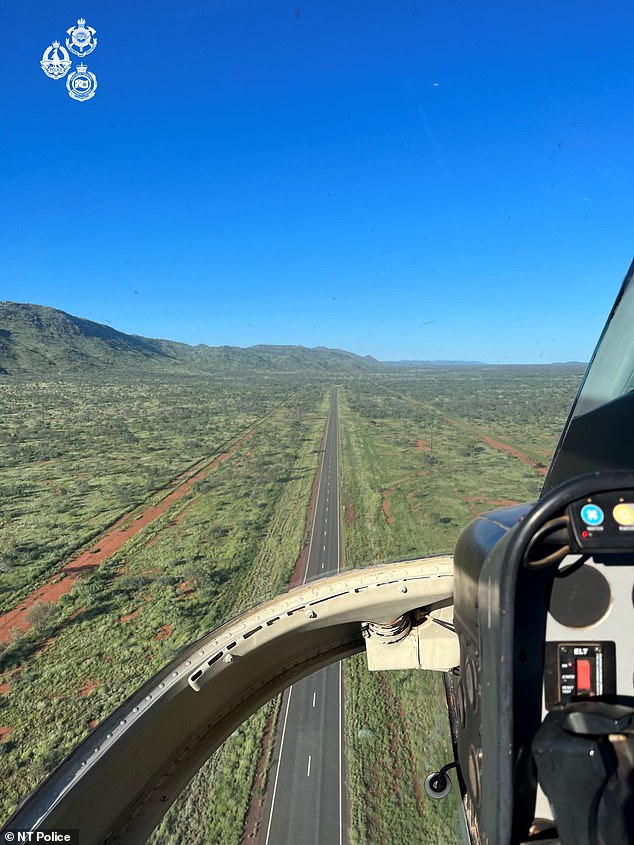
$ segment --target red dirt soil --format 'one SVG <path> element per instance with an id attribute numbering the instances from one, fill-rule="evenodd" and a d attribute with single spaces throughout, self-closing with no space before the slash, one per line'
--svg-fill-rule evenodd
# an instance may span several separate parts
<path id="1" fill-rule="evenodd" d="M 4 726 L 0 726 L 0 743 L 6 742 L 10 736 L 12 732 L 12 728 Z"/>
<path id="2" fill-rule="evenodd" d="M 121 616 L 119 619 L 120 624 L 125 624 L 129 621 L 136 617 L 140 611 L 140 608 L 137 608 L 129 614 Z"/>
<path id="3" fill-rule="evenodd" d="M 125 515 L 115 522 L 103 537 L 64 566 L 59 573 L 24 599 L 18 606 L 0 617 L 0 643 L 9 642 L 14 629 L 25 632 L 31 628 L 25 618 L 29 608 L 38 602 L 57 602 L 61 596 L 70 592 L 80 573 L 95 568 L 117 552 L 130 539 L 168 510 L 170 506 L 184 497 L 191 489 L 194 483 L 205 478 L 207 474 L 233 455 L 238 448 L 253 436 L 255 429 L 251 429 L 227 451 L 221 454 L 193 474 L 188 470 L 176 478 L 173 489 L 159 502 L 140 511 Z"/>
<path id="4" fill-rule="evenodd" d="M 178 585 L 178 589 L 181 591 L 179 595 L 177 595 L 175 600 L 180 602 L 185 601 L 192 598 L 195 592 L 195 587 L 191 586 L 188 581 L 185 580 Z"/>
<path id="5" fill-rule="evenodd" d="M 172 626 L 168 624 L 164 624 L 159 630 L 156 634 L 154 638 L 156 640 L 161 641 L 165 640 L 171 636 L 172 632 Z"/>
<path id="6" fill-rule="evenodd" d="M 531 467 L 537 470 L 541 475 L 545 476 L 547 473 L 547 468 L 537 466 L 536 462 L 524 453 L 501 441 L 496 440 L 481 433 L 479 435 L 481 440 L 491 447 L 501 451 L 506 452 L 519 460 L 523 464 Z"/>
<path id="7" fill-rule="evenodd" d="M 395 709 L 398 705 L 399 721 L 388 724 L 390 738 L 391 760 L 396 761 L 400 742 L 404 747 L 404 753 L 410 757 L 411 765 L 410 770 L 413 774 L 414 785 L 419 813 L 422 817 L 425 812 L 425 797 L 417 773 L 417 767 L 413 752 L 412 744 L 407 726 L 405 709 L 398 703 L 394 693 L 383 675 L 378 675 L 377 678 L 384 696 L 390 707 Z M 392 794 L 396 794 L 398 783 L 400 779 L 400 772 L 395 768 L 389 775 L 392 782 Z M 385 774 L 377 773 L 377 777 L 385 778 Z"/>
<path id="8" fill-rule="evenodd" d="M 353 525 L 356 520 L 357 513 L 357 509 L 355 505 L 351 503 L 350 498 L 346 496 L 344 505 L 345 523 L 347 527 Z"/>
<path id="9" fill-rule="evenodd" d="M 87 680 L 83 685 L 79 693 L 79 697 L 83 698 L 87 697 L 90 692 L 100 686 L 101 682 L 97 681 Z"/>
<path id="10" fill-rule="evenodd" d="M 473 428 L 452 418 L 444 416 L 443 419 L 446 424 L 470 433 L 475 435 L 483 442 L 492 448 L 508 453 L 520 461 L 521 463 L 534 469 L 543 476 L 547 476 L 548 468 L 543 466 L 539 466 L 537 462 L 532 459 L 525 453 L 515 448 L 504 442 L 490 437 L 477 428 Z"/>
<path id="11" fill-rule="evenodd" d="M 382 509 L 385 516 L 387 524 L 390 525 L 392 524 L 392 518 L 390 512 L 389 503 L 387 497 L 382 497 Z"/>
<path id="12" fill-rule="evenodd" d="M 489 499 L 476 496 L 464 496 L 463 500 L 468 506 L 472 514 L 476 516 L 484 512 L 495 508 L 512 507 L 520 504 L 517 500 L 513 500 L 505 498 Z"/>
<path id="13" fill-rule="evenodd" d="M 0 695 L 5 695 L 11 692 L 12 687 L 11 684 L 7 683 L 4 683 L 0 684 Z"/>
<path id="14" fill-rule="evenodd" d="M 243 844 L 252 841 L 257 842 L 261 824 L 263 820 L 263 808 L 268 771 L 265 765 L 269 746 L 274 740 L 273 732 L 276 726 L 274 718 L 275 713 L 273 711 L 268 717 L 262 740 L 262 753 L 257 766 L 248 809 L 244 824 L 241 840 Z"/>
<path id="15" fill-rule="evenodd" d="M 416 442 L 416 450 L 421 451 L 430 451 L 431 446 L 430 442 L 424 439 L 418 439 Z"/>

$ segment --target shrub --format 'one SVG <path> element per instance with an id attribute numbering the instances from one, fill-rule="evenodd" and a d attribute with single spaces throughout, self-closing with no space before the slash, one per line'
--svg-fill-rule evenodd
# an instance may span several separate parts
<path id="1" fill-rule="evenodd" d="M 48 601 L 37 602 L 26 611 L 25 618 L 26 622 L 39 634 L 55 623 L 58 615 L 57 607 L 53 603 Z"/>

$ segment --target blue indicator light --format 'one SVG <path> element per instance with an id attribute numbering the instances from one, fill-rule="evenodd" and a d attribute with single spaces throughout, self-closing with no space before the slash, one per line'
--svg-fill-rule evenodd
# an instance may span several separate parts
<path id="1" fill-rule="evenodd" d="M 604 521 L 604 512 L 599 506 L 592 504 L 586 504 L 581 508 L 580 515 L 583 522 L 589 526 L 598 526 Z"/>

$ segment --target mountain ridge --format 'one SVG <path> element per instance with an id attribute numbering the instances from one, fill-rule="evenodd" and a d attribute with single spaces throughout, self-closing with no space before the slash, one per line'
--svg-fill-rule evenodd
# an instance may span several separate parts
<path id="1" fill-rule="evenodd" d="M 363 356 L 337 348 L 257 344 L 250 347 L 197 345 L 124 333 L 107 325 L 72 315 L 50 306 L 6 301 L 0 303 L 0 376 L 95 375 L 100 373 L 155 374 L 192 374 L 287 372 L 355 373 L 392 372 L 453 367 L 466 368 L 517 367 L 572 370 L 582 372 L 586 365 L 582 362 L 567 362 L 544 364 L 488 364 L 480 361 L 418 360 L 380 361 L 369 355 Z"/>
<path id="2" fill-rule="evenodd" d="M 0 301 L 0 375 L 91 373 L 117 371 L 193 373 L 283 371 L 364 371 L 380 369 L 382 364 L 370 356 L 359 356 L 347 351 L 323 347 L 311 348 L 298 345 L 270 345 L 260 344 L 249 347 L 190 345 L 165 339 L 150 338 L 121 332 L 109 326 L 91 321 L 48 306 Z"/>

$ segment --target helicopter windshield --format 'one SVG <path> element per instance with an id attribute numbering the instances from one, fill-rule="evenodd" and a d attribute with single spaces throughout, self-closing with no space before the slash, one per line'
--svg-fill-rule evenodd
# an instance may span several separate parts
<path id="1" fill-rule="evenodd" d="M 629 435 L 634 419 L 634 336 L 632 329 L 634 322 L 634 263 L 624 281 L 583 380 L 554 456 L 544 487 L 544 492 L 571 478 L 591 471 L 613 469 L 634 469 L 634 452 Z"/>
<path id="2" fill-rule="evenodd" d="M 626 394 L 634 389 L 634 264 L 627 275 L 608 320 L 581 386 L 579 394 L 571 412 L 571 417 L 575 418 L 583 415 Z"/>

